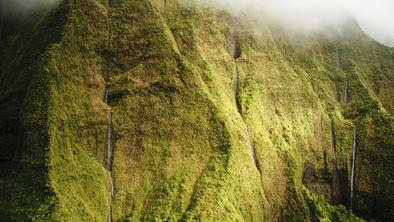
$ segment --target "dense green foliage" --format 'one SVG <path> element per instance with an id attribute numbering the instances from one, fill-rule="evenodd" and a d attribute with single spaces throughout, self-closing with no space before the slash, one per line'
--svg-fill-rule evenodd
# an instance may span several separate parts
<path id="1" fill-rule="evenodd" d="M 112 112 L 113 143 L 114 147 L 113 169 L 115 192 L 112 214 L 115 221 L 361 221 L 348 210 L 353 129 L 357 128 L 356 184 L 354 214 L 367 220 L 389 221 L 394 219 L 394 194 L 392 165 L 394 158 L 394 121 L 393 117 L 394 51 L 368 39 L 353 24 L 349 24 L 350 34 L 338 36 L 339 42 L 324 35 L 303 36 L 289 33 L 259 21 L 252 21 L 242 16 L 235 18 L 224 12 L 213 12 L 206 8 L 181 1 L 139 0 L 63 0 L 48 12 L 36 14 L 29 19 L 8 20 L 9 29 L 1 39 L 0 126 L 0 221 L 107 221 L 110 192 L 109 178 L 105 168 L 108 110 Z M 236 99 L 232 90 L 235 62 L 239 73 L 239 92 Z M 250 159 L 248 140 L 253 142 L 257 167 Z M 345 80 L 349 85 L 349 103 L 343 104 Z M 227 50 L 234 43 L 239 55 L 235 61 Z M 109 90 L 109 105 L 103 102 L 106 83 Z M 340 53 L 340 70 L 336 69 L 336 46 Z"/>

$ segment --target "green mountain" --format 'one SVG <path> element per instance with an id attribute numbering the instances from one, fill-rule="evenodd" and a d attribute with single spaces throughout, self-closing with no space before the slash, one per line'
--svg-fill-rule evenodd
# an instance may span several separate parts
<path id="1" fill-rule="evenodd" d="M 217 12 L 181 1 L 141 0 L 63 0 L 52 9 L 33 13 L 21 18 L 10 18 L 5 21 L 1 38 L 0 89 L 0 221 L 363 221 L 394 221 L 394 98 L 394 50 L 371 40 L 354 24 L 348 25 L 346 34 L 338 34 L 335 38 L 320 34 L 308 35 L 287 32 L 264 22 L 251 20 L 246 16 L 233 17 L 225 12 Z"/>

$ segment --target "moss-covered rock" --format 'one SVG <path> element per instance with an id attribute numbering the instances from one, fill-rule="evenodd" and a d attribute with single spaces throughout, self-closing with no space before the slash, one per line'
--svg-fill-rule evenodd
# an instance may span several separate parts
<path id="1" fill-rule="evenodd" d="M 112 205 L 112 218 L 117 221 L 361 221 L 349 211 L 352 161 L 353 131 L 357 129 L 353 210 L 356 215 L 369 220 L 388 221 L 393 219 L 393 129 L 393 51 L 367 38 L 356 27 L 351 35 L 339 36 L 339 43 L 323 35 L 299 36 L 261 22 L 252 21 L 246 16 L 233 17 L 225 12 L 218 12 L 183 1 L 139 0 L 63 0 L 48 12 L 36 14 L 29 19 L 9 20 L 9 29 L 1 40 L 0 127 L 0 187 L 0 221 L 106 221 L 109 215 L 110 181 L 106 170 L 108 113 L 112 113 L 113 174 L 115 189 Z M 106 87 L 109 91 L 108 104 L 103 100 Z M 339 53 L 340 68 L 336 67 L 337 48 Z M 348 102 L 343 101 L 345 83 Z M 232 89 L 235 81 L 238 87 L 235 95 Z M 251 161 L 251 143 L 255 160 Z"/>

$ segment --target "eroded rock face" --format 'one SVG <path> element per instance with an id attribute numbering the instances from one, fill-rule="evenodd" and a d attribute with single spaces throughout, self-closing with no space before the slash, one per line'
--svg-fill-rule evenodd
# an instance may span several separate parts
<path id="1" fill-rule="evenodd" d="M 92 221 L 106 221 L 111 211 L 113 221 L 191 220 L 212 221 L 299 221 L 324 220 L 357 221 L 356 217 L 336 203 L 348 206 L 353 130 L 358 128 L 357 155 L 355 162 L 354 214 L 373 220 L 392 221 L 393 192 L 392 185 L 393 138 L 386 135 L 393 135 L 393 50 L 372 42 L 360 32 L 341 37 L 341 43 L 322 36 L 307 36 L 305 43 L 293 44 L 291 35 L 268 24 L 252 24 L 261 28 L 261 32 L 251 31 L 248 19 L 172 1 L 133 1 L 127 0 L 113 1 L 88 0 L 84 1 L 65 1 L 47 15 L 16 22 L 1 38 L 0 85 L 0 177 L 0 220 L 9 221 L 49 220 Z M 108 147 L 112 149 L 111 180 L 106 169 Z M 102 94 L 110 86 L 108 97 Z M 109 181 L 114 183 L 113 193 Z M 111 137 L 111 147 L 106 137 Z M 109 201 L 113 207 L 108 211 Z"/>

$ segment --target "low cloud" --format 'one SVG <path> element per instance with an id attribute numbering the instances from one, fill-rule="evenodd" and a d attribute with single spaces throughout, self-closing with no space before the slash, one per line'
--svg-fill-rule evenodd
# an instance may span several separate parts
<path id="1" fill-rule="evenodd" d="M 214 8 L 226 10 L 233 14 L 244 13 L 245 12 L 258 18 L 269 19 L 293 30 L 306 32 L 323 30 L 328 27 L 339 27 L 351 18 L 357 22 L 367 35 L 388 46 L 394 47 L 394 0 L 194 0 Z M 16 15 L 49 6 L 59 0 L 0 0 L 0 12 L 3 19 L 9 16 Z"/>
<path id="2" fill-rule="evenodd" d="M 201 3 L 217 9 L 223 9 L 235 15 L 243 13 L 262 19 L 268 19 L 296 31 L 308 32 L 325 30 L 328 27 L 332 28 L 339 27 L 351 19 L 355 20 L 364 31 L 368 35 L 378 41 L 393 48 L 394 44 L 394 0 L 214 0 L 195 0 Z"/>

